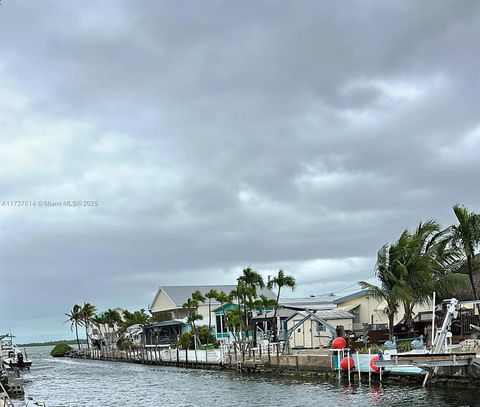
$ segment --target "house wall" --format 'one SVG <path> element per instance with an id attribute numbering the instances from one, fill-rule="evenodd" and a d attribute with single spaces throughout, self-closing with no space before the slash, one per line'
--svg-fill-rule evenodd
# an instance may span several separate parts
<path id="1" fill-rule="evenodd" d="M 151 310 L 152 314 L 161 313 L 171 313 L 172 318 L 177 319 L 182 319 L 187 317 L 187 310 L 182 308 L 178 308 L 168 297 L 162 290 L 152 305 Z M 204 318 L 201 320 L 196 322 L 196 325 L 200 326 L 203 325 L 208 325 L 208 314 L 209 316 L 208 308 L 209 310 L 208 303 L 204 304 L 200 303 L 198 309 L 198 313 Z M 216 317 L 214 312 L 211 312 L 211 322 L 212 330 L 215 326 Z M 211 310 L 216 308 L 220 305 L 211 303 Z"/>
<path id="2" fill-rule="evenodd" d="M 290 340 L 290 346 L 293 348 L 315 348 L 328 347 L 329 343 L 332 338 L 331 332 L 321 327 L 321 326 L 317 321 L 311 320 L 307 320 L 292 333 Z M 336 319 L 334 320 L 329 320 L 326 322 L 335 328 L 343 326 L 345 330 L 352 330 L 352 319 Z M 286 323 L 289 330 L 291 328 L 303 319 L 303 315 L 298 315 L 297 317 L 293 318 Z"/>
<path id="3" fill-rule="evenodd" d="M 163 291 L 160 291 L 159 295 L 157 297 L 154 302 L 151 306 L 151 311 L 152 313 L 156 313 L 175 309 L 176 307 L 174 303 L 168 297 Z"/>
<path id="4" fill-rule="evenodd" d="M 353 322 L 353 330 L 363 330 L 363 324 L 388 324 L 388 318 L 384 311 L 386 305 L 386 301 L 380 301 L 371 296 L 366 295 L 361 297 L 349 300 L 336 305 L 339 308 L 347 310 L 356 304 L 360 304 L 359 309 L 359 322 Z M 402 320 L 404 315 L 404 308 L 401 304 L 394 320 L 395 324 L 396 324 Z M 431 304 L 427 304 L 414 307 L 414 313 L 425 311 L 429 311 L 431 308 Z"/>

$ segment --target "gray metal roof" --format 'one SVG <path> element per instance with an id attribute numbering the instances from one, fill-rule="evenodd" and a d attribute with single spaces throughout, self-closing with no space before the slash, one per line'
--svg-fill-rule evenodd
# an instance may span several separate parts
<path id="1" fill-rule="evenodd" d="M 161 290 L 174 302 L 177 307 L 181 307 L 187 300 L 187 299 L 191 297 L 192 293 L 198 290 L 204 295 L 209 291 L 213 289 L 219 292 L 223 291 L 228 294 L 237 287 L 235 285 L 201 285 L 197 286 L 162 286 L 158 289 Z M 257 296 L 264 295 L 269 298 L 276 298 L 275 294 L 271 290 L 265 289 L 257 289 Z M 212 299 L 212 304 L 219 304 L 216 300 Z"/>
<path id="2" fill-rule="evenodd" d="M 355 317 L 354 315 L 342 309 L 336 308 L 337 309 L 327 310 L 318 311 L 314 314 L 321 318 L 325 320 L 342 319 L 354 319 Z M 297 312 L 301 314 L 306 316 L 306 313 L 301 311 Z"/>
<path id="3" fill-rule="evenodd" d="M 291 316 L 297 312 L 297 311 L 289 309 L 281 308 L 277 310 L 277 314 L 276 315 L 281 318 L 287 318 Z M 255 316 L 251 319 L 257 320 L 268 319 L 273 318 L 274 312 L 275 311 L 269 311 L 266 313 L 262 313 Z"/>
<path id="4" fill-rule="evenodd" d="M 362 290 L 351 294 L 337 299 L 333 301 L 336 304 L 340 304 L 353 299 L 359 298 L 363 296 L 371 294 L 369 290 Z"/>

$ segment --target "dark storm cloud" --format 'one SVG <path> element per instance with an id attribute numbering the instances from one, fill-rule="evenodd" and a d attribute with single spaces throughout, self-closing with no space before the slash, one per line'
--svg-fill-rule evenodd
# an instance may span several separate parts
<path id="1" fill-rule="evenodd" d="M 269 275 L 282 266 L 297 276 L 300 295 L 335 291 L 371 275 L 376 250 L 406 227 L 414 227 L 420 220 L 435 217 L 445 224 L 453 222 L 450 206 L 458 200 L 478 211 L 477 175 L 480 169 L 479 64 L 480 7 L 476 1 L 404 2 L 290 2 L 190 2 L 122 2 L 4 1 L 0 10 L 1 55 L 0 70 L 1 199 L 94 199 L 101 204 L 96 208 L 1 208 L 1 325 L 29 335 L 27 321 L 36 320 L 38 334 L 62 335 L 61 316 L 74 302 L 92 301 L 100 308 L 115 306 L 146 307 L 159 284 L 231 283 L 240 267 L 251 264 Z"/>

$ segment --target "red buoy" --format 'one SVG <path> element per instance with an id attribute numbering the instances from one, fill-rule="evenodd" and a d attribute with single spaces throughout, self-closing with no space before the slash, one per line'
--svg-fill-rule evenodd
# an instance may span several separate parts
<path id="1" fill-rule="evenodd" d="M 344 357 L 340 362 L 340 366 L 342 370 L 350 370 L 355 368 L 355 363 L 353 358 L 349 357 Z"/>
<path id="2" fill-rule="evenodd" d="M 346 340 L 342 337 L 338 337 L 333 340 L 332 345 L 333 349 L 342 349 L 346 348 L 347 344 Z"/>
<path id="3" fill-rule="evenodd" d="M 369 363 L 371 368 L 374 372 L 378 372 L 379 371 L 379 367 L 375 365 L 375 362 L 379 361 L 379 356 L 377 355 L 372 358 L 371 358 Z"/>

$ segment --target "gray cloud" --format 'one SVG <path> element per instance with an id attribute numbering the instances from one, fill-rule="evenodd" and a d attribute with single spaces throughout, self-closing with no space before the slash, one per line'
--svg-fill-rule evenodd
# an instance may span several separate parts
<path id="1" fill-rule="evenodd" d="M 414 227 L 420 220 L 435 217 L 446 225 L 454 221 L 450 206 L 458 201 L 480 211 L 475 185 L 480 168 L 479 71 L 480 6 L 475 1 L 405 2 L 339 2 L 328 6 L 323 3 L 227 2 L 188 3 L 143 1 L 140 5 L 132 2 L 70 3 L 56 1 L 32 2 L 4 0 L 0 9 L 1 60 L 0 107 L 0 190 L 2 200 L 99 200 L 97 208 L 0 208 L 0 326 L 14 329 L 19 336 L 66 336 L 69 327 L 61 325 L 63 313 L 75 302 L 92 301 L 100 308 L 115 306 L 146 307 L 159 284 L 231 283 L 242 266 L 252 265 L 267 275 L 282 266 L 298 277 L 298 296 L 336 291 L 372 275 L 376 250 L 408 227 Z"/>

